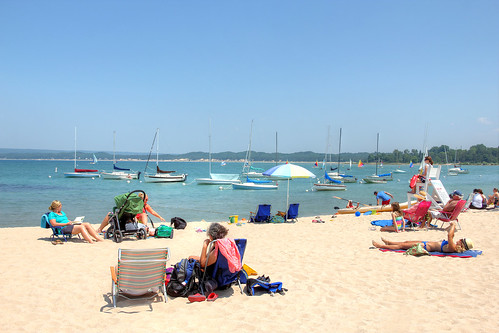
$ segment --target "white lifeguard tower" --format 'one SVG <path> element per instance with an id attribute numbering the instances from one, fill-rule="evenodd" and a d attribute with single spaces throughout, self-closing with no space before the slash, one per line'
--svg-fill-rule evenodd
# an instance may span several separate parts
<path id="1" fill-rule="evenodd" d="M 432 202 L 430 209 L 441 209 L 449 200 L 449 195 L 447 191 L 442 183 L 439 178 L 441 169 L 441 165 L 437 166 L 430 166 L 428 171 L 425 183 L 416 183 L 416 189 L 415 194 L 409 192 L 407 195 L 409 207 L 411 206 L 411 200 L 416 199 L 415 195 L 422 191 L 426 192 L 426 199 Z"/>

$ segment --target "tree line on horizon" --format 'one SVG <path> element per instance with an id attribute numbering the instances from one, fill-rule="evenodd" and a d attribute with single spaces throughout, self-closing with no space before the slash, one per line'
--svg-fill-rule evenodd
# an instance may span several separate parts
<path id="1" fill-rule="evenodd" d="M 499 164 L 499 147 L 487 147 L 481 143 L 466 149 L 452 149 L 448 146 L 443 145 L 429 149 L 428 153 L 436 164 L 454 163 L 473 164 Z M 360 159 L 364 163 L 376 163 L 376 158 L 384 163 L 402 164 L 417 163 L 423 158 L 423 151 L 415 149 L 395 150 L 390 153 L 370 153 L 366 152 L 350 153 L 341 153 L 341 162 L 347 162 L 351 160 L 356 164 Z M 310 151 L 290 153 L 269 153 L 251 151 L 252 160 L 270 162 L 280 161 L 317 162 L 322 163 L 325 157 L 325 153 L 318 153 Z M 0 149 L 0 159 L 74 159 L 74 152 L 66 151 L 58 151 L 11 149 Z M 181 154 L 160 154 L 159 159 L 164 160 L 184 160 L 191 161 L 208 160 L 209 156 L 208 152 L 190 152 Z M 245 159 L 246 151 L 242 152 L 226 152 L 212 153 L 212 159 L 223 161 L 240 161 Z M 117 153 L 116 158 L 122 160 L 132 159 L 147 160 L 149 154 L 131 153 Z M 103 160 L 112 160 L 114 154 L 107 152 L 95 152 L 96 158 Z M 81 160 L 92 159 L 93 152 L 77 152 L 77 158 Z M 338 154 L 332 154 L 327 157 L 327 162 L 338 163 Z M 155 160 L 155 155 L 150 157 Z"/>

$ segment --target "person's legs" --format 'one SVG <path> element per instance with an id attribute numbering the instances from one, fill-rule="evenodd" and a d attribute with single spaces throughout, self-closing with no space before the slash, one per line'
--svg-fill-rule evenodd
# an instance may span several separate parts
<path id="1" fill-rule="evenodd" d="M 413 241 L 395 242 L 391 242 L 386 240 L 382 238 L 382 239 L 385 244 L 378 243 L 374 241 L 372 241 L 372 243 L 375 247 L 380 248 L 387 249 L 391 249 L 395 250 L 400 249 L 406 250 L 417 244 L 423 242 L 421 241 Z"/>
<path id="2" fill-rule="evenodd" d="M 109 224 L 109 220 L 110 216 L 111 213 L 109 212 L 106 216 L 101 223 L 101 224 L 97 230 L 97 233 L 101 233 L 105 227 Z"/>
<path id="3" fill-rule="evenodd" d="M 72 234 L 75 235 L 81 233 L 82 236 L 87 242 L 92 243 L 93 243 L 93 241 L 86 229 L 86 228 L 81 225 L 75 225 L 73 229 Z"/>
<path id="4" fill-rule="evenodd" d="M 103 241 L 103 239 L 99 237 L 98 233 L 97 233 L 89 223 L 82 223 L 82 227 L 85 228 L 88 233 L 89 234 L 97 241 Z"/>

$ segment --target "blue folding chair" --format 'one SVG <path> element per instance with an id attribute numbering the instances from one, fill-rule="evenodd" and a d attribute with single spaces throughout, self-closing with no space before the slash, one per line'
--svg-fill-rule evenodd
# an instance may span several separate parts
<path id="1" fill-rule="evenodd" d="M 65 241 L 72 238 L 72 234 L 63 234 L 62 231 L 63 227 L 57 227 L 53 226 L 50 224 L 48 216 L 50 212 L 46 212 L 48 213 L 43 214 L 41 218 L 41 228 L 50 228 L 52 231 L 51 239 L 52 241 L 56 238 L 58 239 L 62 239 Z"/>
<path id="2" fill-rule="evenodd" d="M 271 205 L 265 204 L 261 204 L 263 205 L 259 205 L 256 214 L 252 212 L 250 212 L 250 219 L 249 217 L 250 222 L 269 222 L 271 219 Z"/>
<path id="3" fill-rule="evenodd" d="M 217 259 L 213 266 L 206 269 L 203 275 L 202 281 L 200 284 L 203 289 L 204 282 L 208 277 L 216 281 L 217 285 L 217 289 L 225 289 L 229 287 L 232 283 L 237 282 L 242 295 L 243 291 L 241 283 L 246 283 L 247 277 L 243 272 L 242 267 L 242 262 L 247 242 L 247 239 L 233 239 L 238 249 L 240 255 L 241 261 L 241 270 L 234 272 L 230 272 L 228 263 L 227 258 L 222 255 L 218 249 Z M 215 240 L 210 243 L 208 253 L 211 253 L 211 250 L 217 240 Z M 205 262 L 208 263 L 209 255 Z"/>
<path id="4" fill-rule="evenodd" d="M 298 212 L 299 208 L 299 204 L 295 203 L 296 204 L 290 204 L 287 213 L 286 218 L 286 222 L 297 222 Z"/>

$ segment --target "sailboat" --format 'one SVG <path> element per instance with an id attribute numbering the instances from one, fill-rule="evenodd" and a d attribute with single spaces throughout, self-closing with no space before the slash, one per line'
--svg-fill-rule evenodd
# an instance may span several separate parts
<path id="1" fill-rule="evenodd" d="M 342 174 L 340 173 L 341 159 L 341 144 L 342 132 L 342 128 L 340 128 L 339 139 L 339 146 L 338 161 L 337 172 L 329 173 L 327 174 L 333 179 L 339 180 L 345 183 L 355 183 L 357 182 L 357 178 L 351 175 Z"/>
<path id="2" fill-rule="evenodd" d="M 328 126 L 328 133 L 326 147 L 324 162 L 326 166 L 324 172 L 324 176 L 321 181 L 320 179 L 315 183 L 313 185 L 314 190 L 319 191 L 331 191 L 346 190 L 346 185 L 342 184 L 343 182 L 340 180 L 331 178 L 327 171 L 327 158 L 329 151 L 330 132 L 330 128 Z"/>
<path id="3" fill-rule="evenodd" d="M 374 175 L 363 177 L 363 182 L 367 184 L 373 184 L 371 183 L 381 184 L 385 183 L 389 180 L 393 180 L 392 175 L 391 173 L 382 174 L 378 174 L 378 162 L 379 142 L 379 133 L 377 133 L 377 140 L 376 161 L 376 170 Z"/>
<path id="4" fill-rule="evenodd" d="M 212 162 L 211 139 L 211 122 L 210 122 L 209 145 L 209 178 L 197 178 L 195 179 L 198 185 L 229 185 L 235 183 L 240 183 L 239 176 L 238 174 L 224 174 L 212 173 Z M 224 163 L 226 162 L 221 162 Z M 223 165 L 225 164 L 220 164 Z"/>
<path id="5" fill-rule="evenodd" d="M 156 141 L 156 173 L 148 173 L 147 170 L 149 160 L 151 153 L 151 151 L 149 155 L 144 174 L 144 178 L 146 182 L 157 183 L 182 182 L 186 181 L 187 174 L 174 175 L 175 171 L 167 171 L 159 169 L 159 127 L 156 132 L 155 136 L 153 140 L 153 147 Z M 151 149 L 152 152 L 152 146 Z"/>
<path id="6" fill-rule="evenodd" d="M 458 163 L 457 162 L 457 150 L 456 148 L 455 155 L 454 167 L 449 169 L 448 172 L 456 174 L 468 174 L 470 170 L 461 168 L 460 164 Z"/>
<path id="7" fill-rule="evenodd" d="M 262 180 L 250 178 L 251 173 L 251 143 L 252 137 L 253 119 L 251 123 L 249 143 L 242 171 L 240 176 L 242 179 L 240 183 L 232 183 L 232 188 L 242 190 L 261 190 L 278 189 L 278 185 L 272 181 L 268 180 Z"/>
<path id="8" fill-rule="evenodd" d="M 108 172 L 102 171 L 101 174 L 103 179 L 116 180 L 138 179 L 139 175 L 139 173 L 127 168 L 121 168 L 116 166 L 117 162 L 116 161 L 115 151 L 116 151 L 115 145 L 116 139 L 116 131 L 113 131 L 113 170 L 112 172 Z"/>
<path id="9" fill-rule="evenodd" d="M 74 150 L 74 172 L 66 172 L 65 171 L 64 176 L 68 178 L 91 178 L 100 177 L 100 175 L 97 170 L 91 169 L 81 169 L 77 168 L 76 155 L 76 144 L 77 130 L 75 126 Z"/>

